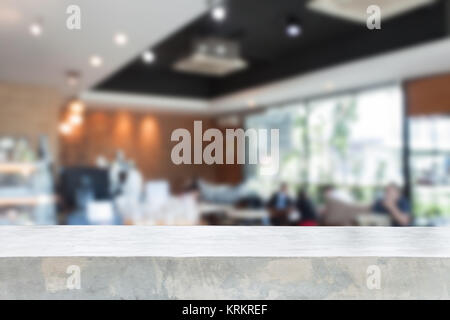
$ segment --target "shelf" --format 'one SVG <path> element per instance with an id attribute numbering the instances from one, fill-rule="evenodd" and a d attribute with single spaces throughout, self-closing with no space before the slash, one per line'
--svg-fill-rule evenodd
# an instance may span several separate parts
<path id="1" fill-rule="evenodd" d="M 29 206 L 44 205 L 53 203 L 56 201 L 56 197 L 52 195 L 39 195 L 38 196 L 34 196 L 12 197 L 1 197 L 0 200 L 0 207 L 11 206 Z"/>
<path id="2" fill-rule="evenodd" d="M 19 174 L 28 175 L 32 173 L 36 168 L 37 167 L 35 163 L 30 163 L 10 162 L 2 162 L 4 163 L 0 163 L 0 173 L 15 173 Z"/>

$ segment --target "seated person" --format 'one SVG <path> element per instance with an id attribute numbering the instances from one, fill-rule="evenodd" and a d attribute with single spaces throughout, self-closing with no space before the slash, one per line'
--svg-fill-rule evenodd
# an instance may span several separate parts
<path id="1" fill-rule="evenodd" d="M 301 217 L 299 224 L 301 226 L 316 226 L 318 225 L 317 220 L 317 215 L 315 207 L 311 200 L 309 198 L 305 190 L 301 189 L 298 193 L 297 197 L 296 206 L 299 213 L 300 211 Z"/>
<path id="2" fill-rule="evenodd" d="M 372 211 L 378 213 L 387 214 L 391 215 L 393 226 L 406 226 L 410 225 L 412 220 L 410 206 L 408 201 L 406 198 L 402 197 L 400 188 L 394 184 L 389 184 L 385 189 L 383 198 L 375 203 L 372 208 Z"/>
<path id="3" fill-rule="evenodd" d="M 290 225 L 289 218 L 289 214 L 293 211 L 294 207 L 294 202 L 290 197 L 288 193 L 288 188 L 286 183 L 282 183 L 279 191 L 272 195 L 267 205 L 267 207 L 270 213 L 270 221 L 272 225 L 283 226 Z"/>
<path id="4" fill-rule="evenodd" d="M 187 181 L 182 188 L 183 194 L 191 194 L 194 198 L 196 202 L 198 202 L 200 198 L 200 191 L 199 180 L 197 177 L 193 177 L 193 178 Z"/>

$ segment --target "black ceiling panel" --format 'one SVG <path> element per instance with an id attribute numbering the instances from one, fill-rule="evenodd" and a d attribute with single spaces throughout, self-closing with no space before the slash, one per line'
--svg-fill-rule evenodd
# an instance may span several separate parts
<path id="1" fill-rule="evenodd" d="M 218 23 L 212 20 L 209 14 L 205 14 L 176 32 L 153 48 L 158 59 L 152 65 L 145 65 L 138 56 L 127 65 L 97 86 L 96 90 L 103 90 L 120 92 L 165 95 L 200 98 L 211 98 L 265 83 L 297 75 L 351 60 L 394 50 L 448 36 L 447 13 L 448 7 L 444 0 L 429 6 L 421 8 L 382 23 L 382 30 L 368 30 L 364 24 L 358 24 L 314 12 L 306 8 L 306 0 L 228 0 L 228 17 L 224 22 Z M 243 58 L 250 64 L 247 69 L 222 78 L 186 74 L 172 70 L 174 62 L 190 53 L 193 39 L 210 36 L 236 40 L 240 44 Z M 300 20 L 303 31 L 299 38 L 288 38 L 285 33 L 286 18 L 293 15 Z"/>

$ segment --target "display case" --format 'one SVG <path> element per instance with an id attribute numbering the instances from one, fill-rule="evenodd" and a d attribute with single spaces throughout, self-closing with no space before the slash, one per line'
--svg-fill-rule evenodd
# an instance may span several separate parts
<path id="1" fill-rule="evenodd" d="M 42 137 L 36 152 L 27 140 L 23 138 L 0 137 L 0 225 L 47 225 L 56 223 L 55 202 L 55 197 L 53 193 L 53 182 L 51 170 L 51 161 L 48 153 L 45 147 L 46 139 Z"/>

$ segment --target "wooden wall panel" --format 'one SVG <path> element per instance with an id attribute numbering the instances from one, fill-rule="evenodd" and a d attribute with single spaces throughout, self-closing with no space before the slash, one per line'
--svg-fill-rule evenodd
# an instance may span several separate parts
<path id="1" fill-rule="evenodd" d="M 218 169 L 216 173 L 216 180 L 221 183 L 236 185 L 242 182 L 244 178 L 244 165 L 240 164 L 237 164 L 237 143 L 235 140 L 234 145 L 234 154 L 235 158 L 234 160 L 234 164 L 227 164 L 221 165 Z M 224 123 L 219 119 L 215 123 L 217 128 L 221 130 L 221 131 L 224 136 L 224 142 L 226 141 L 226 129 L 244 129 L 243 120 L 240 116 L 238 122 L 239 123 Z M 226 157 L 227 149 L 229 147 L 225 142 L 223 151 L 224 157 Z M 224 158 L 224 163 L 227 161 Z"/>
<path id="2" fill-rule="evenodd" d="M 409 115 L 414 116 L 436 114 L 450 114 L 450 74 L 442 75 L 419 79 L 407 82 L 405 86 L 406 92 L 406 96 L 408 105 Z"/>
<path id="3" fill-rule="evenodd" d="M 193 137 L 193 126 L 195 120 L 203 120 L 203 131 L 214 126 L 214 120 L 208 117 L 191 115 L 169 113 L 97 109 L 88 106 L 83 125 L 68 136 L 61 136 L 61 163 L 66 166 L 87 165 L 95 165 L 98 156 L 103 156 L 109 160 L 113 159 L 117 150 L 123 150 L 127 158 L 134 160 L 144 176 L 146 180 L 157 179 L 168 179 L 176 190 L 186 181 L 193 177 L 200 177 L 213 182 L 217 181 L 216 176 L 217 167 L 213 165 L 175 165 L 171 160 L 171 151 L 176 142 L 170 142 L 172 131 L 179 128 L 187 128 Z"/>

